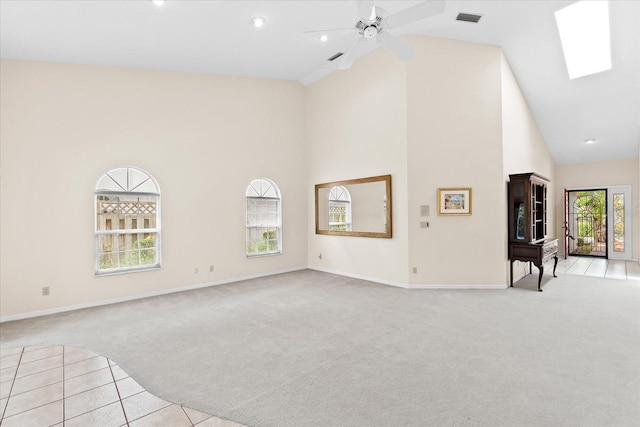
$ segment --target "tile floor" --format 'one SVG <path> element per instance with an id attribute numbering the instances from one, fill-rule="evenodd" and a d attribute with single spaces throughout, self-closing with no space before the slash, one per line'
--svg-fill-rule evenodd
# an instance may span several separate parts
<path id="1" fill-rule="evenodd" d="M 5 427 L 39 427 L 43 426 L 70 427 L 76 426 L 115 427 L 125 426 L 138 427 L 158 426 L 241 427 L 239 424 L 159 399 L 146 391 L 112 360 L 81 348 L 65 346 L 46 346 L 0 349 L 0 426 Z"/>
<path id="2" fill-rule="evenodd" d="M 585 257 L 574 257 L 570 256 L 566 260 L 561 258 L 558 263 L 556 273 L 560 273 L 590 276 L 624 280 L 633 280 L 640 281 L 640 265 L 635 261 L 608 260 L 603 258 Z M 552 271 L 552 263 L 545 265 L 545 274 Z"/>

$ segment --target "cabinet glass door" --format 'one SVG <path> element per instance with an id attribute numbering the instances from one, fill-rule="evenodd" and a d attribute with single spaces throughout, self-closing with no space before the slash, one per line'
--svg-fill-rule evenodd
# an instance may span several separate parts
<path id="1" fill-rule="evenodd" d="M 512 190 L 513 188 L 513 206 L 512 206 L 514 218 L 513 224 L 514 228 L 513 233 L 514 238 L 518 240 L 525 240 L 526 236 L 526 224 L 524 200 L 524 182 L 513 183 Z"/>

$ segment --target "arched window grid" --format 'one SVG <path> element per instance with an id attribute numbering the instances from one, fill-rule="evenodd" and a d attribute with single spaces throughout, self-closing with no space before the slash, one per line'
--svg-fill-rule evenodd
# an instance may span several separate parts
<path id="1" fill-rule="evenodd" d="M 279 189 L 274 182 L 266 178 L 261 178 L 251 181 L 246 190 L 246 256 L 251 257 L 282 254 L 282 203 Z"/>
<path id="2" fill-rule="evenodd" d="M 352 231 L 352 226 L 351 197 L 347 188 L 343 186 L 335 186 L 330 189 L 329 196 L 329 231 Z"/>
<path id="3" fill-rule="evenodd" d="M 104 173 L 97 181 L 94 196 L 95 213 L 94 217 L 95 243 L 95 275 L 106 275 L 142 271 L 161 268 L 161 251 L 160 188 L 155 179 L 148 172 L 133 166 L 119 166 Z"/>

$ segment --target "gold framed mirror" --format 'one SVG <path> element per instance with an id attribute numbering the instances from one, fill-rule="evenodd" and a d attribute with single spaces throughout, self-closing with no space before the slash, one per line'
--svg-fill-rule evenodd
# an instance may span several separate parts
<path id="1" fill-rule="evenodd" d="M 315 185 L 315 216 L 316 234 L 363 237 L 392 238 L 392 217 L 391 174 L 372 177 L 330 182 Z"/>

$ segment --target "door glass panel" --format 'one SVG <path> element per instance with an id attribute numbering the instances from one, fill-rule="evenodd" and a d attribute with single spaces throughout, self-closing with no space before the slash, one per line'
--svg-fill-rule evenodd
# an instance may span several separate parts
<path id="1" fill-rule="evenodd" d="M 513 206 L 512 206 L 514 218 L 515 219 L 513 225 L 514 226 L 513 235 L 517 240 L 524 240 L 526 235 L 525 226 L 526 228 L 525 220 L 524 191 L 524 183 L 518 182 L 513 184 Z"/>
<path id="2" fill-rule="evenodd" d="M 606 202 L 606 190 L 581 190 L 579 191 L 568 191 L 568 247 L 569 255 L 580 256 L 590 256 L 607 257 L 607 220 L 606 213 L 607 209 Z"/>
<path id="3" fill-rule="evenodd" d="M 616 252 L 625 252 L 625 246 L 624 237 L 625 233 L 624 226 L 625 222 L 624 219 L 624 193 L 613 193 L 613 214 L 614 212 L 613 231 L 614 241 L 613 250 Z"/>

